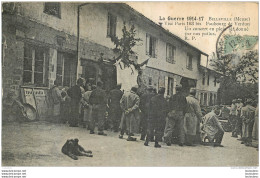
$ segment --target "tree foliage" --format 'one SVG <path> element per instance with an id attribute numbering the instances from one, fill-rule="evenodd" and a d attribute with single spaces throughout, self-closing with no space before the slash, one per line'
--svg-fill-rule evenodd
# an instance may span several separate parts
<path id="1" fill-rule="evenodd" d="M 217 71 L 223 74 L 219 79 L 220 85 L 218 92 L 218 97 L 219 103 L 226 104 L 230 104 L 233 99 L 241 98 L 243 99 L 248 98 L 252 98 L 257 100 L 256 94 L 258 91 L 258 50 L 251 50 L 229 53 L 231 54 L 225 54 L 224 47 L 225 44 L 222 39 L 219 43 L 219 47 L 216 50 L 217 54 L 217 58 L 214 53 L 212 58 L 210 61 L 210 65 Z"/>
<path id="2" fill-rule="evenodd" d="M 224 55 L 222 55 L 220 59 L 214 58 L 210 61 L 212 63 L 209 65 L 213 66 L 216 71 L 223 73 L 224 76 L 227 77 L 231 78 L 232 81 L 242 83 L 249 82 L 253 83 L 257 83 L 258 81 L 258 51 L 256 50 L 252 50 L 246 52 L 241 55 L 242 54 L 235 53 Z"/>
<path id="3" fill-rule="evenodd" d="M 112 42 L 115 44 L 115 48 L 113 50 L 117 55 L 118 53 L 118 57 L 115 58 L 115 61 L 121 60 L 125 66 L 126 67 L 130 67 L 130 65 L 134 65 L 135 69 L 139 67 L 135 61 L 131 59 L 131 57 L 135 57 L 137 54 L 133 49 L 137 44 L 138 46 L 138 42 L 143 41 L 139 38 L 136 38 L 136 30 L 134 25 L 133 24 L 129 30 L 128 30 L 124 21 L 124 25 L 122 31 L 122 37 L 120 38 L 116 37 L 118 36 L 112 37 L 111 38 Z"/>

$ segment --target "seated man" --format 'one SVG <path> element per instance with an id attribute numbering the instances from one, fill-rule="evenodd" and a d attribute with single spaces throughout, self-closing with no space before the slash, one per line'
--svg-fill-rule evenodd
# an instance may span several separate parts
<path id="1" fill-rule="evenodd" d="M 209 113 L 204 116 L 203 119 L 202 133 L 203 133 L 205 137 L 203 138 L 208 138 L 209 142 L 209 145 L 214 146 L 224 147 L 221 144 L 224 133 L 224 130 L 221 124 L 218 119 L 217 115 L 218 115 L 220 111 L 220 107 L 218 106 L 214 106 L 213 110 Z M 206 144 L 207 143 L 203 144 L 206 145 Z"/>

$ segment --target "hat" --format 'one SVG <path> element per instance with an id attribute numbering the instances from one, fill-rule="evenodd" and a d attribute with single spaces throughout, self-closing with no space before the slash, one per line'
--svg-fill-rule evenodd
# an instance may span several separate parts
<path id="1" fill-rule="evenodd" d="M 196 93 L 196 89 L 194 88 L 190 88 L 190 92 L 188 93 L 195 95 Z"/>
<path id="2" fill-rule="evenodd" d="M 242 101 L 242 99 L 237 99 L 237 101 Z"/>
<path id="3" fill-rule="evenodd" d="M 233 99 L 232 102 L 233 103 L 237 102 L 237 100 L 235 99 Z"/>

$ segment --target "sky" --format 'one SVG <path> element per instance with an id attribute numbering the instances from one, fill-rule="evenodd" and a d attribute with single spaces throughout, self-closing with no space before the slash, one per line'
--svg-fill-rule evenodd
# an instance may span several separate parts
<path id="1" fill-rule="evenodd" d="M 188 36 L 189 40 L 186 40 L 189 43 L 204 52 L 210 55 L 215 51 L 215 47 L 217 39 L 219 35 L 224 27 L 228 26 L 228 22 L 232 23 L 232 26 L 235 30 L 232 31 L 228 30 L 223 34 L 230 35 L 247 35 L 258 36 L 258 3 L 254 2 L 127 2 L 128 6 L 129 5 L 156 23 L 163 22 L 162 26 L 169 31 L 183 39 L 185 39 L 185 27 L 191 28 L 187 32 L 193 35 Z M 179 18 L 179 20 L 172 20 L 168 21 L 169 16 L 172 18 Z M 194 30 L 194 28 L 209 28 L 204 30 Z M 174 22 L 170 25 L 165 25 L 165 22 Z M 219 18 L 229 18 L 229 20 L 227 21 Z M 193 24 L 187 25 L 187 22 L 195 22 Z M 214 35 L 208 35 L 210 31 Z M 192 17 L 194 19 L 196 16 L 196 20 L 192 21 Z M 239 20 L 234 21 L 237 16 Z M 208 30 L 212 27 L 214 31 Z M 191 17 L 189 21 L 188 21 L 187 17 Z M 241 28 L 246 31 L 240 31 Z M 175 22 L 179 23 L 175 26 Z M 207 22 L 211 24 L 206 25 Z M 196 38 L 191 39 L 192 36 Z M 165 20 L 162 20 L 164 16 Z M 197 33 L 194 36 L 193 33 Z M 204 34 L 202 37 L 202 32 Z M 236 29 L 237 27 L 240 29 Z"/>

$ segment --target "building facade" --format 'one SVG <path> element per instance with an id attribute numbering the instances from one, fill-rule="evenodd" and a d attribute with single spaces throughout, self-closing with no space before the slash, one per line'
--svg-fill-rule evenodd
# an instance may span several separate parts
<path id="1" fill-rule="evenodd" d="M 215 101 L 215 96 L 218 84 L 212 88 L 214 78 L 213 71 L 208 72 L 209 80 L 210 85 L 203 85 L 201 79 L 203 71 L 200 64 L 201 56 L 206 54 L 181 39 L 150 20 L 126 4 L 118 3 L 84 3 L 38 2 L 13 2 L 11 3 L 3 3 L 2 28 L 2 61 L 3 95 L 6 96 L 9 90 L 14 90 L 18 96 L 21 95 L 21 89 L 27 88 L 35 90 L 39 90 L 45 94 L 36 97 L 45 97 L 48 90 L 56 80 L 60 86 L 69 87 L 75 84 L 78 77 L 82 77 L 86 79 L 92 79 L 94 82 L 101 81 L 105 82 L 105 89 L 109 90 L 115 86 L 119 78 L 123 76 L 118 74 L 118 66 L 111 62 L 118 55 L 112 51 L 115 46 L 111 39 L 114 36 L 121 37 L 124 24 L 129 28 L 134 24 L 136 31 L 136 37 L 143 40 L 133 48 L 137 54 L 131 58 L 140 64 L 149 58 L 147 65 L 143 71 L 142 77 L 146 86 L 152 86 L 157 89 L 160 87 L 166 87 L 166 95 L 170 95 L 174 94 L 176 85 L 182 84 L 187 88 L 196 87 L 199 92 L 199 99 L 207 102 L 200 102 L 206 105 L 211 105 L 211 97 Z M 211 94 L 205 95 L 209 90 Z M 46 102 L 43 99 L 38 102 Z M 40 111 L 44 115 L 45 110 Z M 120 81 L 127 81 L 123 79 Z"/>

